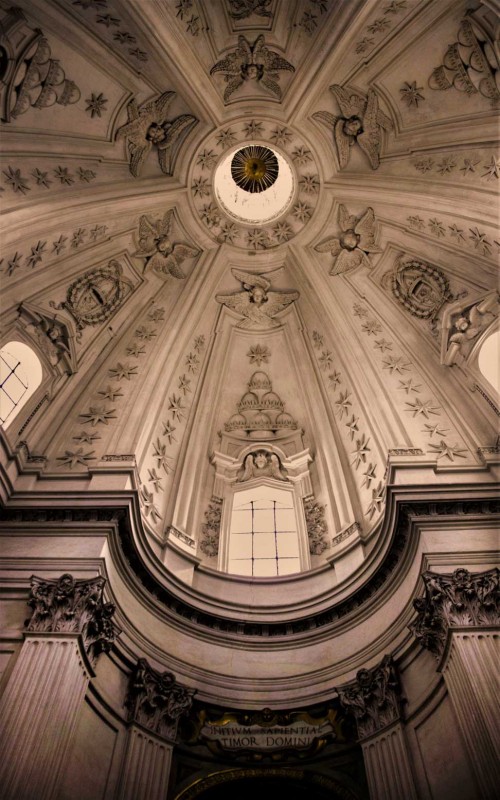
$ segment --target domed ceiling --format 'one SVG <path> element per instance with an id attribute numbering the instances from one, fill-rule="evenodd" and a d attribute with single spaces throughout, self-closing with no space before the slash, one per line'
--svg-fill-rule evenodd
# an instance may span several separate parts
<path id="1" fill-rule="evenodd" d="M 257 625 L 294 619 L 299 633 L 306 614 L 326 612 L 333 592 L 390 544 L 383 539 L 386 492 L 396 473 L 409 484 L 451 482 L 464 469 L 479 468 L 495 439 L 497 395 L 477 369 L 477 351 L 498 315 L 496 201 L 499 178 L 497 110 L 500 94 L 493 3 L 414 0 L 148 0 L 20 0 L 15 8 L 3 1 L 1 68 L 4 341 L 20 339 L 42 352 L 45 386 L 25 425 L 16 420 L 7 429 L 12 443 L 28 442 L 31 473 L 59 490 L 135 490 L 139 550 L 160 583 L 172 576 L 179 602 L 200 603 Z M 300 562 L 316 584 L 296 588 L 294 599 L 274 583 L 271 616 L 268 584 L 250 602 L 237 578 L 216 602 L 211 595 L 220 573 L 224 504 L 240 484 L 260 476 L 292 490 L 297 504 L 303 503 L 306 547 Z M 64 334 L 48 336 L 55 320 Z"/>

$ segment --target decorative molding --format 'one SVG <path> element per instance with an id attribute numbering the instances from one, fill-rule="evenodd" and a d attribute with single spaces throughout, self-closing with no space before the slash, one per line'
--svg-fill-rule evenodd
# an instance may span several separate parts
<path id="1" fill-rule="evenodd" d="M 243 291 L 230 294 L 219 294 L 214 297 L 218 302 L 234 311 L 244 318 L 235 326 L 244 329 L 253 329 L 264 330 L 280 327 L 281 323 L 275 316 L 299 298 L 299 292 L 270 291 L 271 283 L 265 276 L 246 272 L 234 268 L 230 271 L 236 279 L 242 283 Z"/>
<path id="2" fill-rule="evenodd" d="M 172 525 L 171 525 L 166 528 L 165 532 L 165 536 L 166 540 L 172 537 L 176 538 L 183 542 L 189 546 L 194 549 L 196 546 L 196 541 L 192 538 Z"/>
<path id="3" fill-rule="evenodd" d="M 335 98 L 341 110 L 341 116 L 337 117 L 329 112 L 323 111 L 315 112 L 312 117 L 332 130 L 336 146 L 340 169 L 345 168 L 349 164 L 351 147 L 356 143 L 363 151 L 367 157 L 372 169 L 377 169 L 380 164 L 380 155 L 382 140 L 382 130 L 389 131 L 393 130 L 393 124 L 389 117 L 379 110 L 378 95 L 371 88 L 366 96 L 336 84 L 329 87 Z"/>
<path id="4" fill-rule="evenodd" d="M 117 136 L 125 139 L 130 172 L 135 177 L 139 177 L 147 157 L 155 145 L 160 167 L 165 175 L 172 175 L 174 153 L 177 149 L 180 141 L 192 127 L 198 123 L 197 118 L 189 114 L 183 114 L 172 120 L 167 120 L 167 112 L 176 94 L 170 91 L 166 91 L 138 107 L 136 99 L 132 99 L 127 106 L 128 122 L 118 129 Z"/>
<path id="5" fill-rule="evenodd" d="M 420 448 L 410 447 L 412 448 L 392 448 L 388 450 L 388 456 L 420 456 L 424 455 L 424 451 Z"/>
<path id="6" fill-rule="evenodd" d="M 32 576 L 30 580 L 31 588 L 28 603 L 32 610 L 32 615 L 24 624 L 28 631 L 55 633 L 65 632 L 81 634 L 87 652 L 93 663 L 102 652 L 109 652 L 119 632 L 112 620 L 115 613 L 115 606 L 111 603 L 103 603 L 103 590 L 107 580 L 103 576 L 88 580 L 77 579 L 65 572 L 59 579 L 48 579 Z"/>
<path id="7" fill-rule="evenodd" d="M 493 410 L 496 415 L 500 417 L 500 409 L 493 401 L 480 385 L 477 383 L 472 383 L 472 391 L 478 391 L 481 396 L 483 397 Z"/>
<path id="8" fill-rule="evenodd" d="M 272 18 L 273 14 L 268 8 L 271 3 L 271 0 L 228 0 L 228 12 L 230 17 L 235 20 L 239 20 L 247 18 L 253 15 Z"/>
<path id="9" fill-rule="evenodd" d="M 361 527 L 359 523 L 355 521 L 345 529 L 331 539 L 331 546 L 334 547 L 338 545 L 351 536 L 351 535 L 356 534 L 360 535 L 361 531 Z"/>
<path id="10" fill-rule="evenodd" d="M 451 574 L 441 574 L 429 571 L 422 574 L 425 592 L 423 598 L 416 598 L 413 602 L 418 618 L 408 626 L 419 643 L 432 652 L 439 662 L 444 651 L 449 630 L 456 628 L 477 628 L 500 625 L 500 605 L 499 582 L 500 572 L 497 568 L 479 573 L 471 573 L 466 569 L 460 568 Z"/>
<path id="11" fill-rule="evenodd" d="M 1 521 L 13 524 L 32 523 L 36 525 L 58 523 L 102 522 L 116 524 L 118 528 L 118 536 L 125 557 L 146 591 L 173 614 L 189 623 L 217 632 L 221 631 L 239 637 L 292 637 L 320 628 L 326 628 L 353 613 L 358 613 L 363 606 L 373 605 L 374 599 L 390 582 L 409 544 L 414 519 L 420 517 L 428 519 L 433 518 L 435 523 L 446 518 L 459 518 L 462 526 L 467 523 L 467 518 L 486 517 L 493 523 L 500 514 L 500 504 L 497 500 L 459 501 L 417 502 L 402 505 L 394 525 L 394 534 L 385 556 L 377 569 L 366 582 L 348 598 L 342 600 L 328 609 L 301 619 L 283 623 L 244 623 L 203 612 L 179 599 L 153 577 L 140 559 L 127 520 L 127 512 L 120 509 L 80 509 L 76 510 L 59 508 L 47 509 L 3 509 Z"/>
<path id="12" fill-rule="evenodd" d="M 336 689 L 338 693 L 342 707 L 355 718 L 357 726 L 359 739 L 362 740 L 382 730 L 400 719 L 403 700 L 395 665 L 390 655 L 386 655 L 378 666 L 369 670 L 365 669 L 359 670 L 356 675 L 356 680 Z"/>
<path id="13" fill-rule="evenodd" d="M 280 101 L 282 97 L 281 89 L 277 82 L 280 77 L 278 73 L 284 70 L 294 72 L 296 68 L 276 52 L 266 46 L 264 34 L 259 35 L 252 46 L 245 36 L 239 34 L 237 47 L 214 65 L 210 71 L 210 75 L 219 72 L 223 73 L 227 85 L 223 97 L 227 104 L 232 93 L 242 86 L 245 81 L 251 81 L 261 85 Z"/>
<path id="14" fill-rule="evenodd" d="M 319 253 L 330 252 L 334 259 L 329 275 L 335 275 L 350 271 L 361 265 L 371 268 L 371 263 L 367 254 L 374 253 L 380 253 L 381 249 L 375 245 L 377 226 L 373 209 L 369 207 L 359 218 L 349 214 L 345 206 L 340 203 L 338 211 L 338 221 L 341 232 L 338 237 L 331 237 L 316 245 L 314 249 Z"/>
<path id="15" fill-rule="evenodd" d="M 161 673 L 150 666 L 146 659 L 142 658 L 138 661 L 130 680 L 126 704 L 128 711 L 129 721 L 143 726 L 158 735 L 172 742 L 176 739 L 178 722 L 181 716 L 188 713 L 191 708 L 195 691 L 177 683 L 174 674 L 166 671 Z"/>

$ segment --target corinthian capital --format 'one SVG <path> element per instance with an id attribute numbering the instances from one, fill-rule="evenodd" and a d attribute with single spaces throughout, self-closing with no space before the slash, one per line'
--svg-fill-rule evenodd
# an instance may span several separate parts
<path id="1" fill-rule="evenodd" d="M 346 711 L 355 717 L 358 731 L 359 738 L 363 739 L 381 730 L 399 719 L 402 699 L 396 669 L 391 657 L 387 654 L 380 664 L 371 670 L 362 669 L 357 672 L 356 680 L 336 689 L 338 693 L 341 704 Z"/>
<path id="2" fill-rule="evenodd" d="M 177 683 L 173 673 L 166 671 L 161 673 L 151 667 L 145 659 L 139 659 L 134 672 L 131 677 L 126 705 L 129 711 L 129 720 L 140 724 L 161 736 L 170 740 L 175 740 L 179 718 L 184 714 L 188 713 L 192 705 L 194 691 Z"/>
<path id="3" fill-rule="evenodd" d="M 422 574 L 425 588 L 424 597 L 415 599 L 414 606 L 418 614 L 417 618 L 409 627 L 422 646 L 431 651 L 439 660 L 443 652 L 449 629 L 460 627 L 479 627 L 498 626 L 500 619 L 499 569 L 494 569 L 479 573 L 471 574 L 467 569 L 456 569 L 453 574 L 440 574 L 428 571 Z"/>
<path id="4" fill-rule="evenodd" d="M 106 582 L 105 578 L 99 577 L 88 580 L 75 579 L 71 574 L 64 574 L 57 579 L 45 579 L 33 575 L 30 580 L 31 588 L 28 604 L 32 610 L 31 617 L 24 622 L 28 631 L 60 633 L 78 633 L 82 635 L 86 651 L 94 661 L 100 653 L 109 651 L 114 641 L 117 631 L 112 620 L 116 607 L 111 603 L 103 603 L 103 589 Z"/>

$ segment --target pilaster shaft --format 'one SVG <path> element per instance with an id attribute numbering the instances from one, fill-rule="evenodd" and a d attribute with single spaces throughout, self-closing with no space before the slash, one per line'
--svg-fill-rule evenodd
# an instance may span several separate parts
<path id="1" fill-rule="evenodd" d="M 38 800 L 47 800 L 55 796 L 71 741 L 79 709 L 84 697 L 90 676 L 90 668 L 77 634 L 53 634 L 35 635 L 26 638 L 12 674 L 0 702 L 0 738 L 2 754 L 0 760 L 0 784 L 4 800 L 32 800 L 35 793 Z"/>
<path id="2" fill-rule="evenodd" d="M 144 730 L 133 724 L 128 732 L 128 738 L 117 800 L 164 800 L 167 795 L 168 784 L 172 757 L 173 745 L 157 736 Z"/>
<path id="3" fill-rule="evenodd" d="M 398 722 L 378 735 L 362 742 L 362 748 L 370 793 L 370 800 L 417 800 L 417 796 L 410 767 L 407 749 L 402 725 Z"/>
<path id="4" fill-rule="evenodd" d="M 488 800 L 498 797 L 498 788 L 500 784 L 500 769 L 498 759 L 500 748 L 500 730 L 498 716 L 498 665 L 500 661 L 500 632 L 471 630 L 467 631 L 450 631 L 450 640 L 447 654 L 442 669 L 444 678 L 471 760 L 478 784 L 481 788 L 481 796 Z"/>

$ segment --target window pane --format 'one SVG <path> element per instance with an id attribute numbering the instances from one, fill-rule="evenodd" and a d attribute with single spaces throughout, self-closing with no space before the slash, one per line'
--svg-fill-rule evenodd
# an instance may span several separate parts
<path id="1" fill-rule="evenodd" d="M 254 536 L 254 558 L 276 558 L 276 552 L 274 530 L 269 533 L 256 533 Z"/>
<path id="2" fill-rule="evenodd" d="M 243 532 L 251 532 L 252 528 L 252 512 L 248 509 L 234 509 L 233 511 L 231 525 L 231 531 L 236 533 Z"/>
<path id="3" fill-rule="evenodd" d="M 233 574 L 239 575 L 252 576 L 252 560 L 242 560 L 240 561 L 229 561 L 229 572 Z"/>
<path id="4" fill-rule="evenodd" d="M 297 558 L 293 558 L 289 559 L 279 559 L 279 575 L 292 574 L 300 571 L 300 560 Z"/>
<path id="5" fill-rule="evenodd" d="M 229 559 L 250 558 L 252 557 L 252 534 L 236 534 L 232 536 L 230 540 Z"/>
<path id="6" fill-rule="evenodd" d="M 256 510 L 254 513 L 253 528 L 254 532 L 274 532 L 274 514 L 272 510 Z"/>
<path id="7" fill-rule="evenodd" d="M 254 562 L 254 576 L 263 577 L 272 577 L 278 575 L 277 568 L 277 562 L 273 559 L 268 560 L 258 560 Z"/>
<path id="8" fill-rule="evenodd" d="M 283 533 L 277 532 L 277 538 L 278 554 L 280 558 L 283 557 L 298 557 L 299 553 L 297 536 L 295 532 L 289 533 Z"/>

